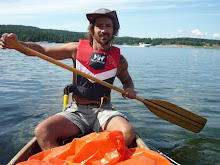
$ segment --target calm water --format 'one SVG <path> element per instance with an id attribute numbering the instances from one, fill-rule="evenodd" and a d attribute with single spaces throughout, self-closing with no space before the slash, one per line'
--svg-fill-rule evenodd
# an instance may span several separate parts
<path id="1" fill-rule="evenodd" d="M 120 46 L 122 54 L 125 56 L 129 63 L 129 71 L 133 79 L 138 95 L 143 98 L 164 100 L 173 103 L 208 119 L 207 124 L 200 134 L 195 134 L 161 119 L 153 114 L 140 102 L 136 100 L 122 99 L 121 94 L 112 91 L 113 102 L 114 106 L 120 111 L 126 114 L 137 131 L 141 136 L 145 142 L 149 143 L 181 164 L 220 164 L 220 114 L 219 110 L 220 106 L 220 50 L 173 48 L 149 47 L 150 48 Z M 71 77 L 72 73 L 52 64 L 35 57 L 28 57 L 13 50 L 0 50 L 0 149 L 0 160 L 1 164 L 6 164 L 19 149 L 29 141 L 34 135 L 34 129 L 39 122 L 48 117 L 62 110 L 62 101 L 63 87 L 71 82 Z M 121 87 L 120 81 L 116 79 L 115 85 Z M 64 63 L 71 65 L 71 60 L 63 60 Z"/>

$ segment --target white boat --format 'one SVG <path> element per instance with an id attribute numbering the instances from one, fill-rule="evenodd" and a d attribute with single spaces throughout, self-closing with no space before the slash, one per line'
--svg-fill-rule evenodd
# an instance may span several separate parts
<path id="1" fill-rule="evenodd" d="M 152 45 L 150 44 L 146 44 L 141 42 L 140 44 L 139 42 L 139 46 L 142 47 L 148 47 Z"/>

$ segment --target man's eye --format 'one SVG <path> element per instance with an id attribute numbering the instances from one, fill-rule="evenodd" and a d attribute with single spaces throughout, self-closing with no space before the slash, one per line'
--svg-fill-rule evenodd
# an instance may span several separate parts
<path id="1" fill-rule="evenodd" d="M 101 28 L 103 26 L 101 25 L 97 25 L 98 28 Z"/>

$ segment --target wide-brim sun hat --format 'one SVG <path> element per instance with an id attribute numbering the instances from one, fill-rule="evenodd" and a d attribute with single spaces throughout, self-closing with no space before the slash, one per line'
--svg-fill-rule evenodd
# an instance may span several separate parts
<path id="1" fill-rule="evenodd" d="M 116 28 L 120 28 L 119 22 L 116 11 L 114 10 L 112 11 L 108 9 L 102 8 L 97 10 L 93 13 L 90 13 L 86 14 L 87 18 L 88 19 L 90 23 L 94 23 L 97 17 L 104 16 L 110 17 L 112 19 L 113 23 Z"/>

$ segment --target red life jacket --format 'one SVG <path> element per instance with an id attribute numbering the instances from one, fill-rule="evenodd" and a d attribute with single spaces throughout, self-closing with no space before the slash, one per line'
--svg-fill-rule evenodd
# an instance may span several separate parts
<path id="1" fill-rule="evenodd" d="M 97 78 L 107 82 L 111 84 L 113 84 L 117 72 L 117 68 L 119 64 L 120 56 L 120 49 L 114 46 L 112 46 L 109 52 L 104 52 L 96 50 L 95 50 L 91 47 L 90 42 L 89 40 L 80 40 L 79 43 L 77 51 L 76 62 L 76 69 L 77 69 Z M 109 96 L 111 91 L 110 89 L 99 84 L 93 81 L 79 75 L 77 75 L 76 78 L 76 94 L 82 97 L 86 97 L 91 99 L 100 100 L 105 94 L 105 96 Z"/>

